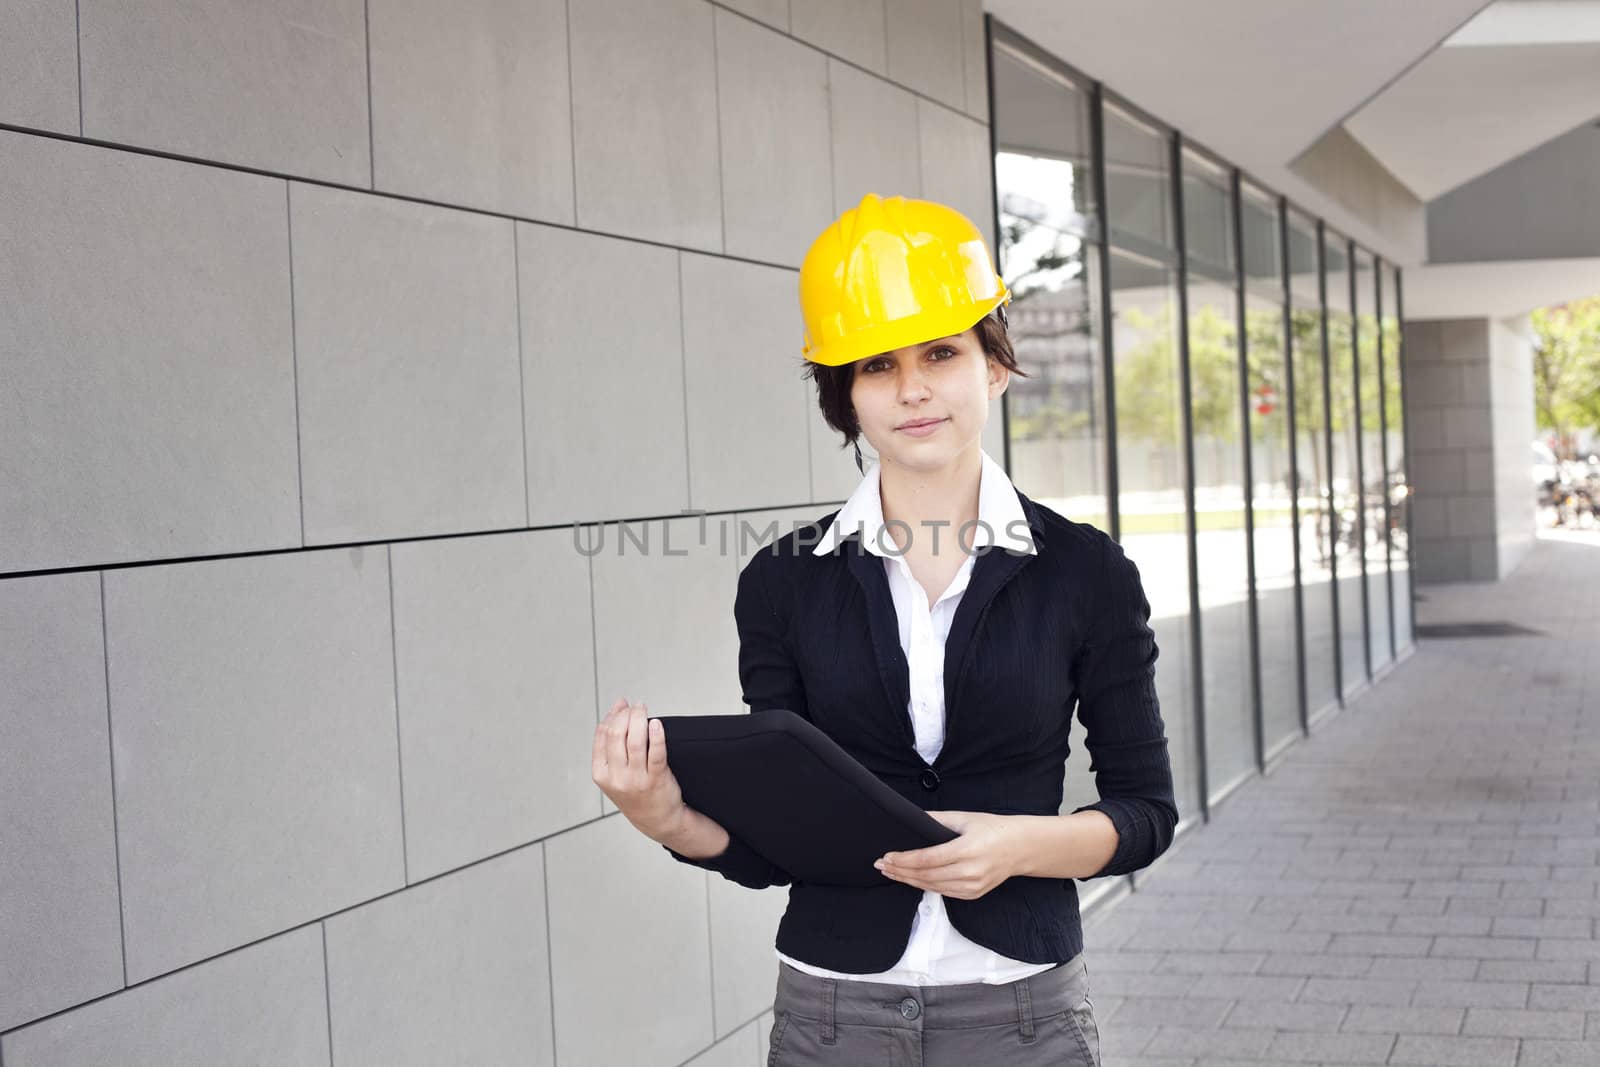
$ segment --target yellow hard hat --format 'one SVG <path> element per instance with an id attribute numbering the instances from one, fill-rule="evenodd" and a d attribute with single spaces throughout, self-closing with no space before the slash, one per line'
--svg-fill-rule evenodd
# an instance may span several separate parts
<path id="1" fill-rule="evenodd" d="M 963 332 L 1011 297 L 996 271 L 981 233 L 963 214 L 941 203 L 895 196 L 884 199 L 869 192 L 854 209 L 847 210 L 813 242 L 802 263 L 799 278 L 800 299 L 806 334 L 803 354 L 807 360 L 824 365 L 839 366 L 913 344 Z"/>

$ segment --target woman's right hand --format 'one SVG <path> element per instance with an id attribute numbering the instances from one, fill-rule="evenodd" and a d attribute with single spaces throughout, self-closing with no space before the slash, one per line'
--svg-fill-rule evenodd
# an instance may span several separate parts
<path id="1" fill-rule="evenodd" d="M 681 828 L 687 810 L 678 781 L 668 767 L 664 729 L 660 721 L 648 719 L 647 704 L 631 705 L 621 697 L 597 727 L 593 745 L 592 774 L 594 782 L 638 830 L 659 842 Z"/>

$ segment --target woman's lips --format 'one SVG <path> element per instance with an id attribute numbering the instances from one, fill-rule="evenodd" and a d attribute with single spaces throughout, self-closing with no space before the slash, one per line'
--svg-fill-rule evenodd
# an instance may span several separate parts
<path id="1" fill-rule="evenodd" d="M 929 422 L 918 425 L 903 426 L 899 428 L 900 432 L 916 437 L 925 437 L 935 432 L 949 420 L 941 419 L 933 422 Z"/>

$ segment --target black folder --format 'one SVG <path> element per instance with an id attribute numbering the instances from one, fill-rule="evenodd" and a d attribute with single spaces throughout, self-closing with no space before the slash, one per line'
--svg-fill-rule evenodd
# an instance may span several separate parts
<path id="1" fill-rule="evenodd" d="M 736 715 L 662 716 L 668 761 L 688 806 L 705 814 L 797 881 L 838 886 L 869 887 L 895 883 L 874 868 L 873 863 L 886 852 L 912 850 L 944 843 L 959 836 L 873 774 L 812 723 L 789 710 L 775 709 Z"/>

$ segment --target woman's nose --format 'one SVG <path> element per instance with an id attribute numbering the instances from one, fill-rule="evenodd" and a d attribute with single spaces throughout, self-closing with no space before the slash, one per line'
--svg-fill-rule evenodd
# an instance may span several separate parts
<path id="1" fill-rule="evenodd" d="M 899 392 L 902 402 L 911 402 L 925 398 L 932 393 L 925 376 L 919 369 L 912 369 L 902 373 L 899 382 Z"/>

